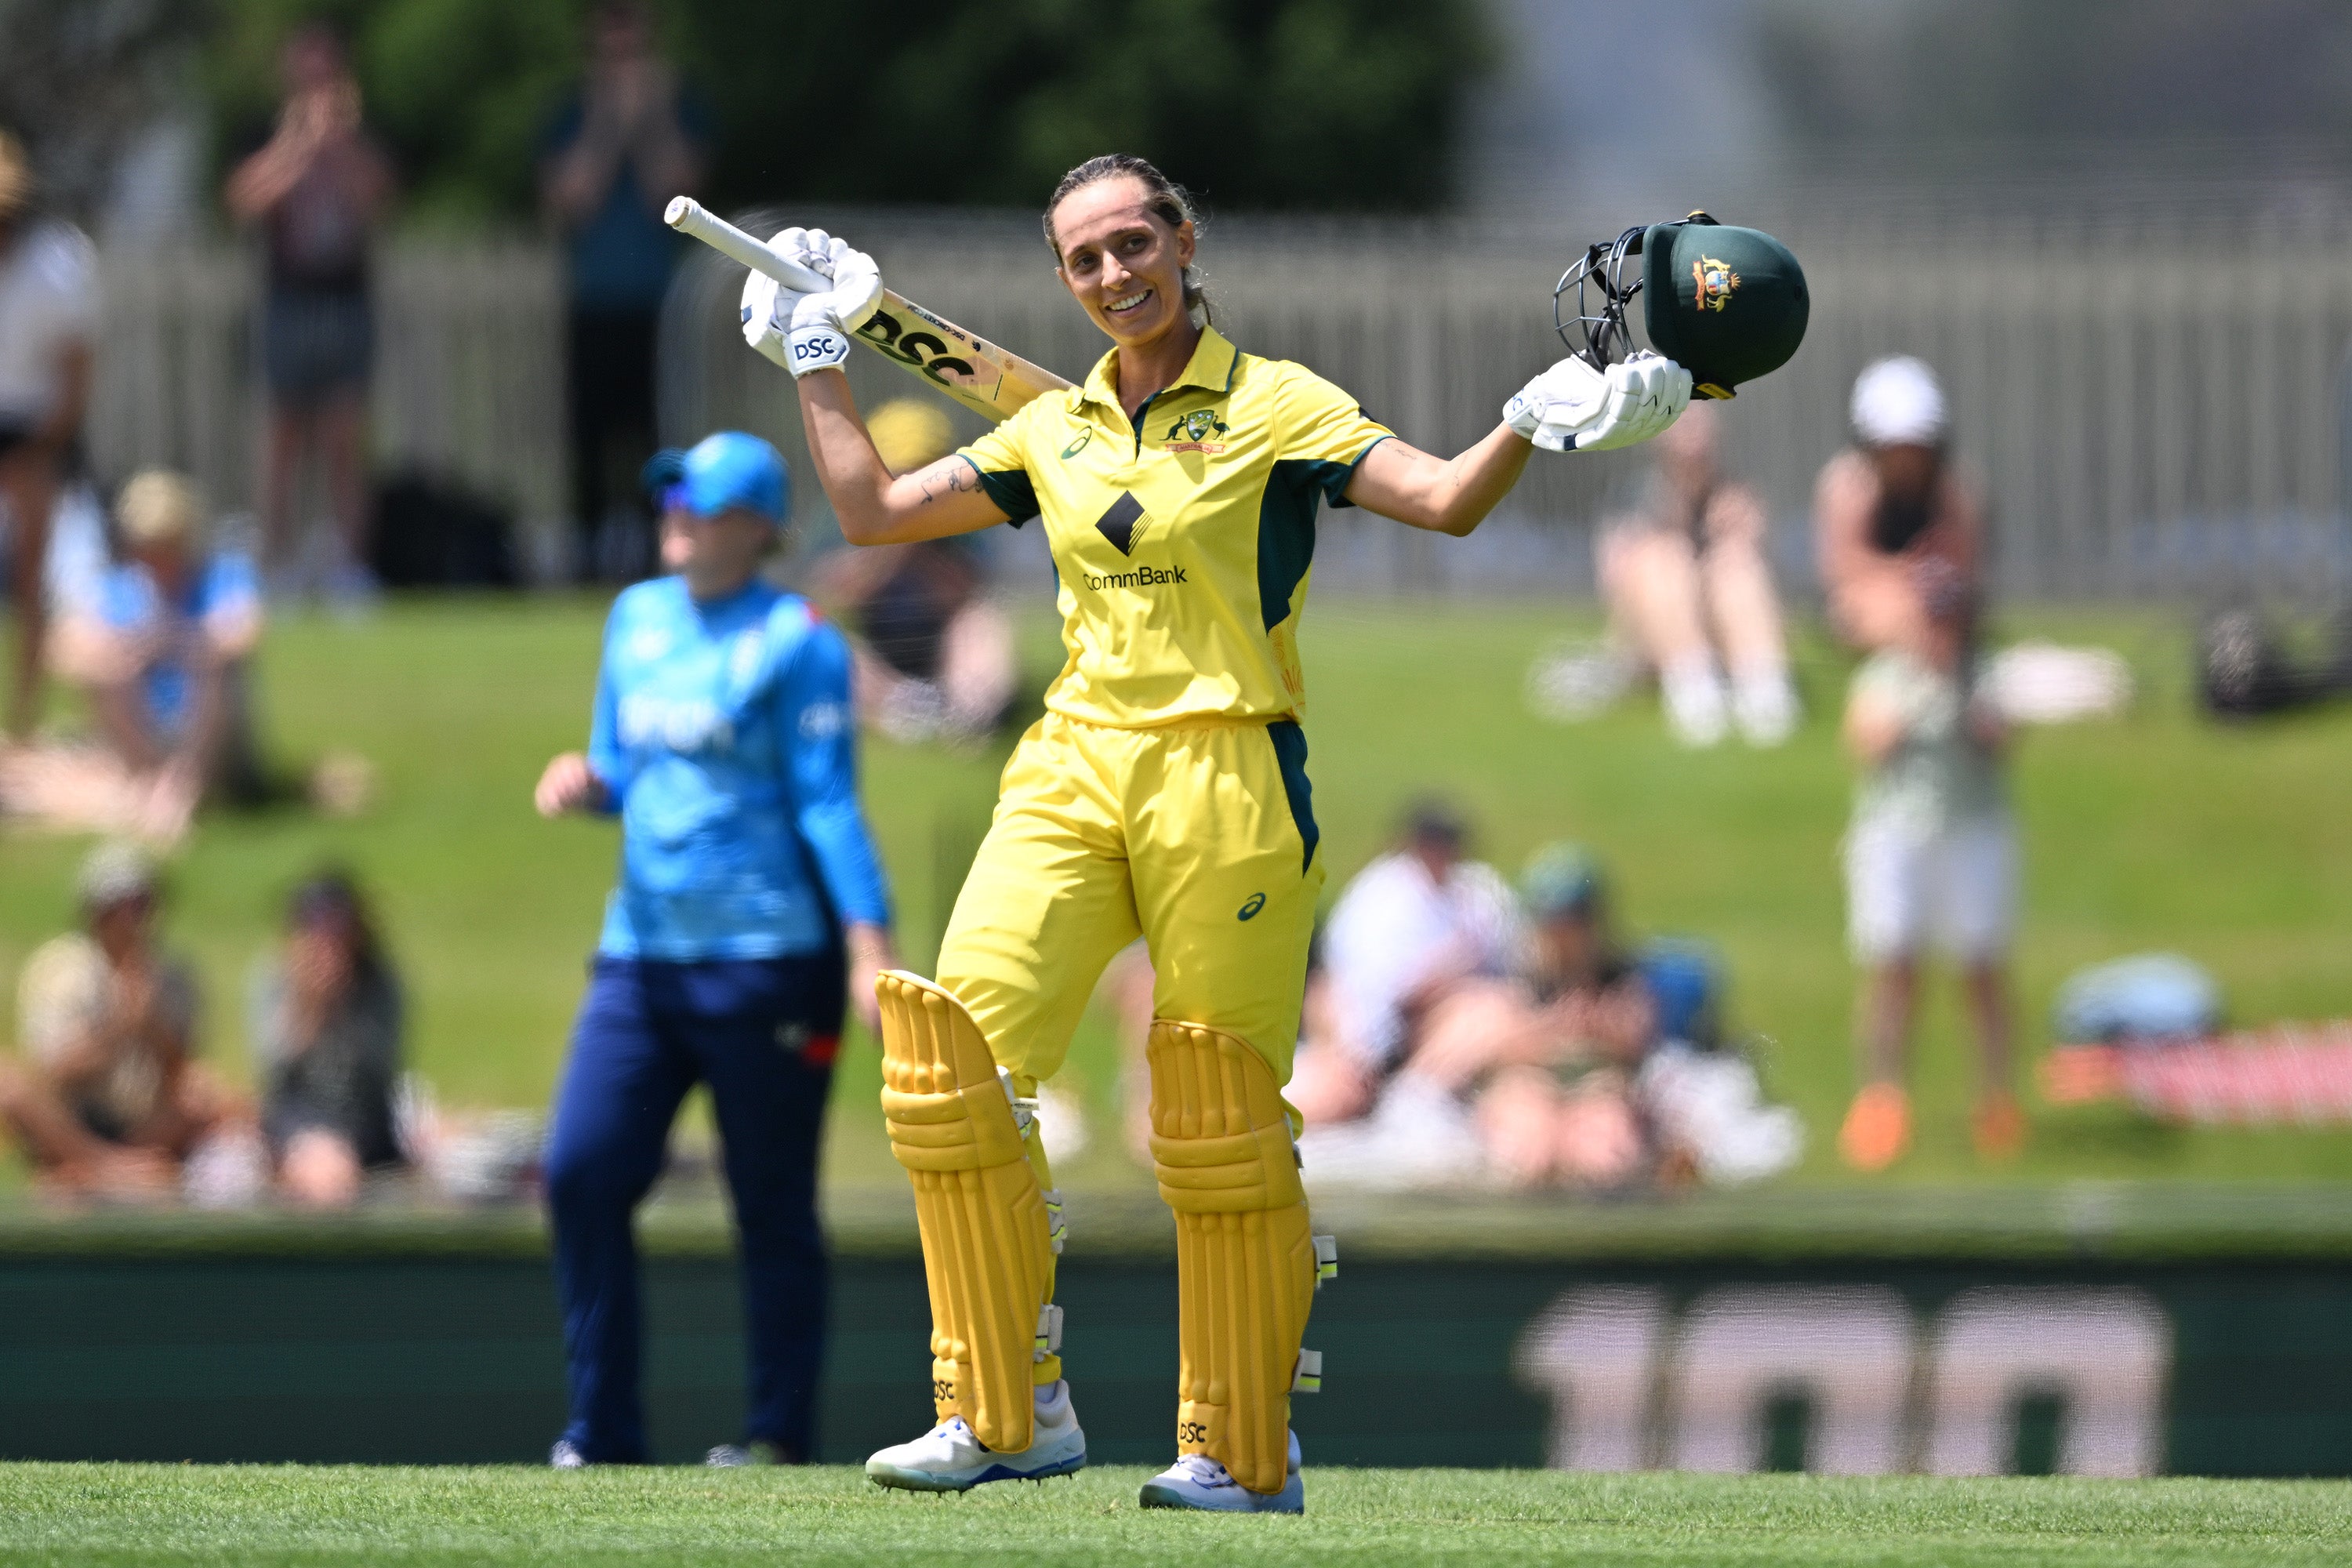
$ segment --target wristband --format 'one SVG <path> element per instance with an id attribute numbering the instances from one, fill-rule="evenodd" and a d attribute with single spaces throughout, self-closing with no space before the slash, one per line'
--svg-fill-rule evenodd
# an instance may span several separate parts
<path id="1" fill-rule="evenodd" d="M 839 367 L 848 358 L 851 344 L 849 334 L 830 324 L 795 327 L 787 338 L 788 367 L 796 378 L 818 370 Z"/>

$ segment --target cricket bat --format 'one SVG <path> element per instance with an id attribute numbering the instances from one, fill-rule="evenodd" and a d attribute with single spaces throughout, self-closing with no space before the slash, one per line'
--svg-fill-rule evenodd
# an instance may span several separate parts
<path id="1" fill-rule="evenodd" d="M 1044 393 L 1068 388 L 1072 384 L 886 289 L 877 310 L 854 336 L 910 373 L 923 377 L 957 402 L 992 421 L 1000 422 Z M 757 237 L 706 210 L 693 199 L 681 195 L 667 204 L 665 222 L 741 264 L 799 291 L 822 291 L 832 286 L 824 278 L 776 253 Z"/>

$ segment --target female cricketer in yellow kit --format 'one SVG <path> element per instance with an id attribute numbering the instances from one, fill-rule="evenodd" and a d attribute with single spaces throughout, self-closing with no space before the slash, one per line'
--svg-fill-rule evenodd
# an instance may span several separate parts
<path id="1" fill-rule="evenodd" d="M 925 540 L 1040 518 L 1057 569 L 1067 662 L 1003 774 L 1001 802 L 943 938 L 935 983 L 895 972 L 880 981 L 888 1130 L 915 1185 L 931 1303 L 937 1428 L 873 1457 L 867 1473 L 884 1484 L 939 1491 L 1078 1469 L 1086 1447 L 1062 1376 L 1052 1283 L 1059 1207 L 1032 1123 L 1036 1082 L 1053 1076 L 1104 964 L 1141 933 L 1158 977 L 1150 1056 L 1155 1172 L 1179 1223 L 1181 1379 L 1176 1464 L 1144 1488 L 1144 1505 L 1294 1513 L 1302 1507 L 1287 1394 L 1316 1363 L 1300 1342 L 1327 1244 L 1311 1235 L 1286 1101 L 1322 865 L 1307 781 L 1297 639 L 1319 504 L 1359 505 L 1418 528 L 1466 535 L 1512 488 L 1537 444 L 1557 451 L 1625 445 L 1664 429 L 1689 399 L 1690 377 L 1654 354 L 1601 370 L 1563 360 L 1512 399 L 1494 433 L 1451 461 L 1415 451 L 1307 368 L 1244 353 L 1212 327 L 1192 276 L 1195 233 L 1186 197 L 1144 160 L 1110 155 L 1081 164 L 1055 191 L 1045 222 L 1061 280 L 1113 345 L 1081 386 L 1040 396 L 960 454 L 898 478 L 877 458 L 838 365 L 881 288 L 872 259 L 819 231 L 785 230 L 770 243 L 834 280 L 828 294 L 747 291 L 746 337 L 794 372 L 816 472 L 852 543 Z"/>

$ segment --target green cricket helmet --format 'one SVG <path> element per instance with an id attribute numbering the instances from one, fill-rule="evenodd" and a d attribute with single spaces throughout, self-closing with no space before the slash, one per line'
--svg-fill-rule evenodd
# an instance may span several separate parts
<path id="1" fill-rule="evenodd" d="M 1556 326 L 1570 348 L 1598 368 L 1622 358 L 1634 348 L 1624 309 L 1636 294 L 1643 295 L 1644 324 L 1652 348 L 1689 370 L 1697 396 L 1732 398 L 1738 384 L 1774 371 L 1791 358 L 1804 337 L 1811 300 L 1801 268 L 1785 245 L 1759 230 L 1723 225 L 1705 212 L 1694 212 L 1686 219 L 1626 229 L 1613 242 L 1591 246 L 1584 258 L 1563 276 L 1554 292 Z M 1570 288 L 1576 289 L 1576 314 L 1564 315 Z"/>

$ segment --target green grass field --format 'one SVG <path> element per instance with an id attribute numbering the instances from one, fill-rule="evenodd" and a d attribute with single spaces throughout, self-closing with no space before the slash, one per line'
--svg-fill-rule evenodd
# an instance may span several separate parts
<path id="1" fill-rule="evenodd" d="M 801 1471 L 407 1469 L 16 1465 L 0 1468 L 0 1560 L 22 1563 L 282 1565 L 346 1563 L 561 1565 L 980 1563 L 1477 1563 L 1683 1564 L 2062 1565 L 2065 1568 L 2137 1568 L 2141 1565 L 2340 1563 L 2352 1531 L 2352 1484 L 2193 1481 L 1819 1479 L 1798 1477 L 1573 1476 L 1537 1472 L 1311 1470 L 1306 1519 L 1220 1518 L 1140 1511 L 1134 1500 L 1144 1469 L 1102 1468 L 1037 1488 L 1000 1484 L 955 1500 L 882 1493 L 848 1468 Z"/>
<path id="2" fill-rule="evenodd" d="M 203 965 L 211 1056 L 242 1076 L 245 977 L 292 881 L 323 858 L 352 863 L 375 890 L 413 994 L 415 1060 L 453 1104 L 538 1106 L 551 1084 L 613 863 L 614 831 L 597 822 L 539 823 L 527 794 L 545 756 L 582 741 L 603 606 L 582 599 L 403 603 L 363 625 L 295 618 L 272 633 L 261 679 L 273 748 L 291 763 L 352 747 L 382 770 L 381 801 L 360 820 L 326 823 L 295 808 L 205 820 L 174 869 L 172 935 Z M 1778 752 L 1678 751 L 1646 701 L 1579 727 L 1530 721 L 1520 698 L 1529 658 L 1576 620 L 1528 604 L 1458 606 L 1319 601 L 1307 618 L 1311 764 L 1334 889 L 1381 847 L 1404 801 L 1432 788 L 1458 797 L 1479 823 L 1481 853 L 1510 871 L 1542 840 L 1573 836 L 1602 850 L 1632 930 L 1712 937 L 1730 959 L 1735 1023 L 1759 1037 L 1771 1089 L 1801 1109 L 1813 1137 L 1799 1182 L 1846 1182 L 1829 1144 L 1851 1083 L 1838 845 L 1849 785 L 1832 729 L 1846 664 L 1817 641 L 1802 649 L 1811 719 L 1796 742 Z M 2028 735 L 2016 771 L 2029 876 L 2017 980 L 2027 1056 L 2039 1050 L 2053 989 L 2076 965 L 2149 947 L 2177 948 L 2215 970 L 2240 1020 L 2352 1014 L 2343 933 L 2352 930 L 2352 818 L 2341 807 L 2352 763 L 2352 710 L 2240 729 L 2215 728 L 2189 711 L 2183 639 L 2160 619 L 2106 614 L 2018 616 L 2005 630 L 2109 643 L 2135 660 L 2144 700 L 2123 721 Z M 1938 991 L 1920 1045 L 1920 1142 L 1895 1183 L 2169 1177 L 2303 1181 L 2352 1178 L 2352 1132 L 2167 1131 L 2116 1114 L 2042 1114 L 2028 1156 L 1999 1173 L 1980 1170 L 1965 1142 L 1966 1065 L 1948 996 Z M 897 882 L 910 958 L 920 966 L 992 799 L 996 761 L 875 744 L 868 749 L 869 802 Z M 81 843 L 16 836 L 0 840 L 0 984 L 70 914 L 70 877 Z M 878 1074 L 870 1053 L 851 1052 L 839 1091 L 859 1112 L 835 1121 L 834 1175 L 854 1183 L 895 1178 L 871 1106 Z M 1099 1021 L 1077 1042 L 1068 1072 L 1106 1119 L 1116 1093 L 1117 1053 Z M 1068 1173 L 1081 1188 L 1142 1181 L 1107 1135 Z M 1041 679 L 1055 658 L 1051 626 L 1034 625 L 1028 650 Z"/>

